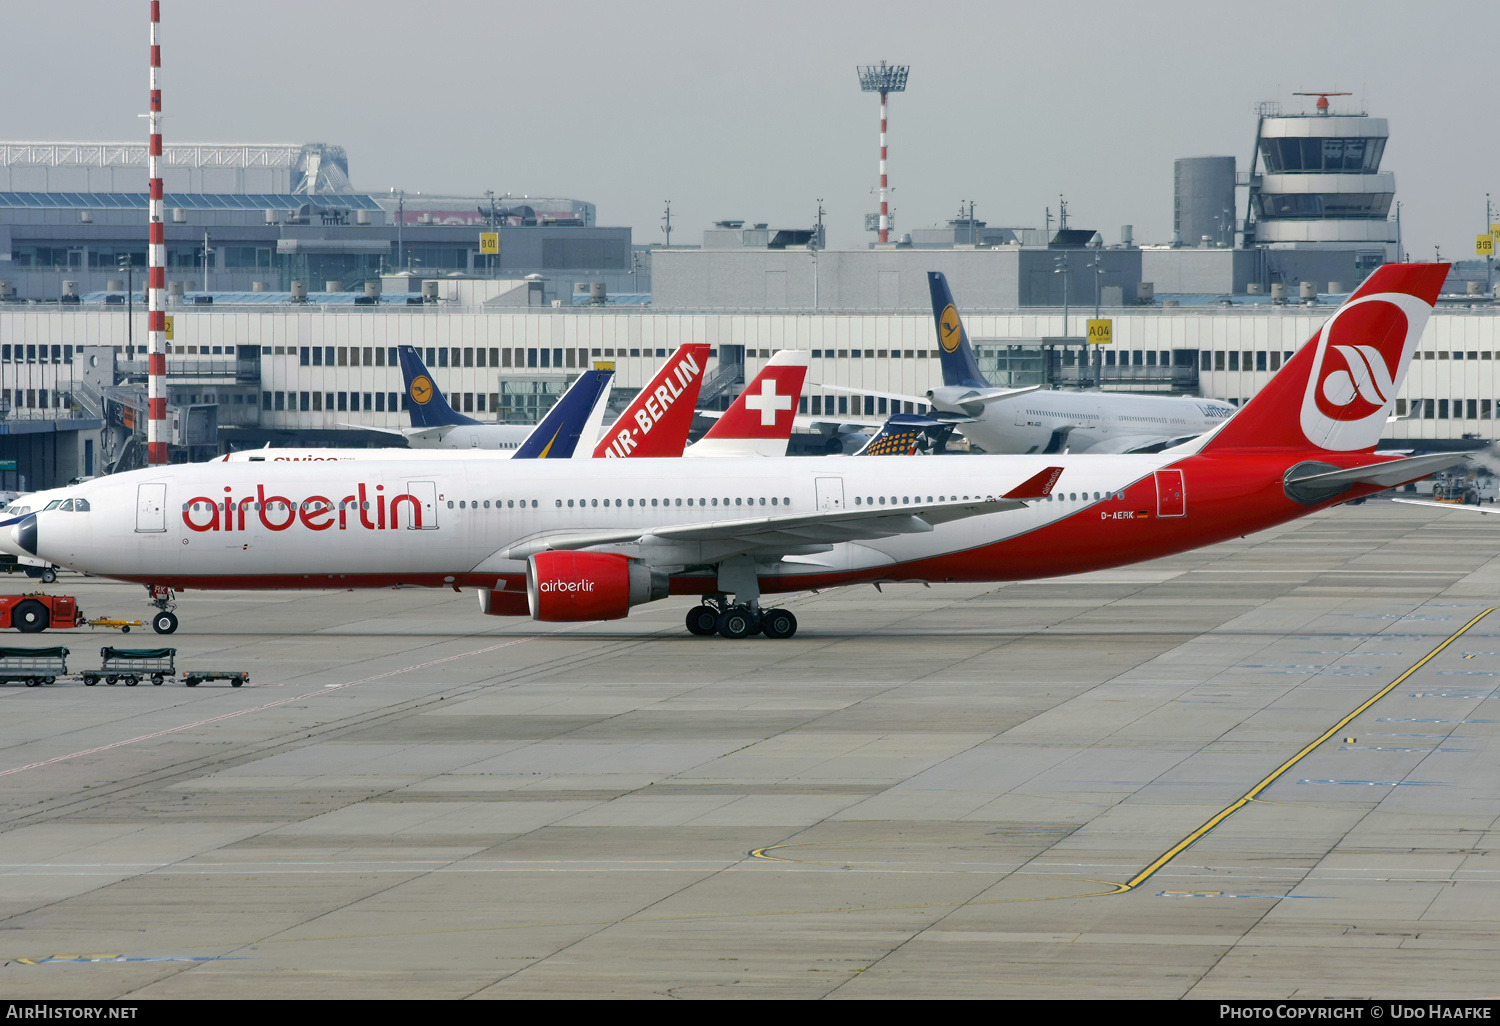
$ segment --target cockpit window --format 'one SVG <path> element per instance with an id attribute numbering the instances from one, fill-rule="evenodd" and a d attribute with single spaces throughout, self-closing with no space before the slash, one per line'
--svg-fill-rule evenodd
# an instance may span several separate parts
<path id="1" fill-rule="evenodd" d="M 71 498 L 63 501 L 59 507 L 58 506 L 59 511 L 73 511 L 74 507 L 74 502 Z"/>
<path id="2" fill-rule="evenodd" d="M 81 512 L 87 512 L 91 510 L 88 500 L 81 498 L 74 499 L 74 511 Z"/>
<path id="3" fill-rule="evenodd" d="M 63 500 L 53 500 L 44 507 L 44 510 L 52 510 L 57 508 L 62 504 Z"/>

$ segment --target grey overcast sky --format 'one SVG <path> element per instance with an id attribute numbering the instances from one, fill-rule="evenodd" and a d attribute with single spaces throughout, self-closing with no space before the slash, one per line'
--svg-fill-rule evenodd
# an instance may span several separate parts
<path id="1" fill-rule="evenodd" d="M 1492 0 L 1254 4 L 1201 0 L 1004 2 L 761 0 L 753 3 L 452 0 L 444 2 L 163 0 L 164 136 L 170 142 L 329 142 L 346 146 L 355 187 L 367 190 L 554 195 L 593 201 L 602 224 L 632 226 L 636 243 L 660 242 L 663 201 L 672 200 L 674 242 L 694 244 L 711 220 L 729 218 L 808 226 L 822 197 L 833 247 L 863 246 L 862 215 L 877 208 L 878 100 L 859 91 L 854 67 L 882 60 L 911 65 L 909 88 L 890 102 L 890 172 L 898 230 L 942 223 L 967 199 L 990 225 L 1041 226 L 1044 210 L 1066 195 L 1073 227 L 1097 227 L 1111 243 L 1128 222 L 1139 242 L 1167 241 L 1172 228 L 1172 163 L 1178 157 L 1224 154 L 1249 164 L 1258 101 L 1279 100 L 1289 113 L 1306 102 L 1293 91 L 1338 90 L 1356 94 L 1337 102 L 1389 119 L 1391 137 L 1381 169 L 1396 173 L 1406 247 L 1416 259 L 1471 256 L 1491 188 L 1500 206 L 1494 109 L 1498 3 Z M 5 27 L 6 139 L 36 141 L 110 141 L 145 138 L 148 0 L 0 1 Z"/>

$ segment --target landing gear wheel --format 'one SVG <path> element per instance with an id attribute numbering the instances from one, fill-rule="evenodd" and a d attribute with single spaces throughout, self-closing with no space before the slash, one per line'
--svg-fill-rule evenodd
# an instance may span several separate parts
<path id="1" fill-rule="evenodd" d="M 717 630 L 720 635 L 726 638 L 736 639 L 746 637 L 756 632 L 757 628 L 754 615 L 748 608 L 741 606 L 736 606 L 728 609 L 719 615 L 717 622 Z"/>
<path id="2" fill-rule="evenodd" d="M 175 632 L 178 626 L 178 618 L 170 611 L 160 611 L 153 616 L 151 623 L 153 629 L 160 634 L 170 634 Z"/>
<path id="3" fill-rule="evenodd" d="M 686 616 L 686 626 L 688 631 L 695 636 L 708 636 L 718 632 L 719 611 L 707 605 L 699 605 L 692 608 Z"/>
<path id="4" fill-rule="evenodd" d="M 24 633 L 37 633 L 45 630 L 50 625 L 50 615 L 45 605 L 32 599 L 19 602 L 12 612 L 12 624 L 20 631 Z"/>
<path id="5" fill-rule="evenodd" d="M 43 570 L 40 576 L 41 581 L 48 584 L 55 583 L 57 579 L 57 575 L 54 569 L 49 567 Z"/>
<path id="6" fill-rule="evenodd" d="M 777 608 L 762 612 L 761 624 L 762 630 L 766 637 L 774 639 L 791 638 L 796 632 L 798 624 L 795 615 L 788 610 Z"/>

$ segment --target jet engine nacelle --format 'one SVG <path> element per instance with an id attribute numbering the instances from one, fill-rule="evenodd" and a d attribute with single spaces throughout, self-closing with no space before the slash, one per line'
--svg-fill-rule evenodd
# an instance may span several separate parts
<path id="1" fill-rule="evenodd" d="M 624 618 L 631 606 L 665 597 L 669 591 L 667 574 L 653 571 L 643 563 L 615 553 L 553 551 L 533 555 L 528 559 L 527 592 L 530 616 L 539 621 L 560 622 Z"/>

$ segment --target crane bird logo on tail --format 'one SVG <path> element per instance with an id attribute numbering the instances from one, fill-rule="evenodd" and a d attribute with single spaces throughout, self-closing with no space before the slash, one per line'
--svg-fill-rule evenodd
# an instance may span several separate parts
<path id="1" fill-rule="evenodd" d="M 945 352 L 954 353 L 959 347 L 962 336 L 960 321 L 954 305 L 950 303 L 944 309 L 939 319 L 941 330 L 940 342 Z"/>

